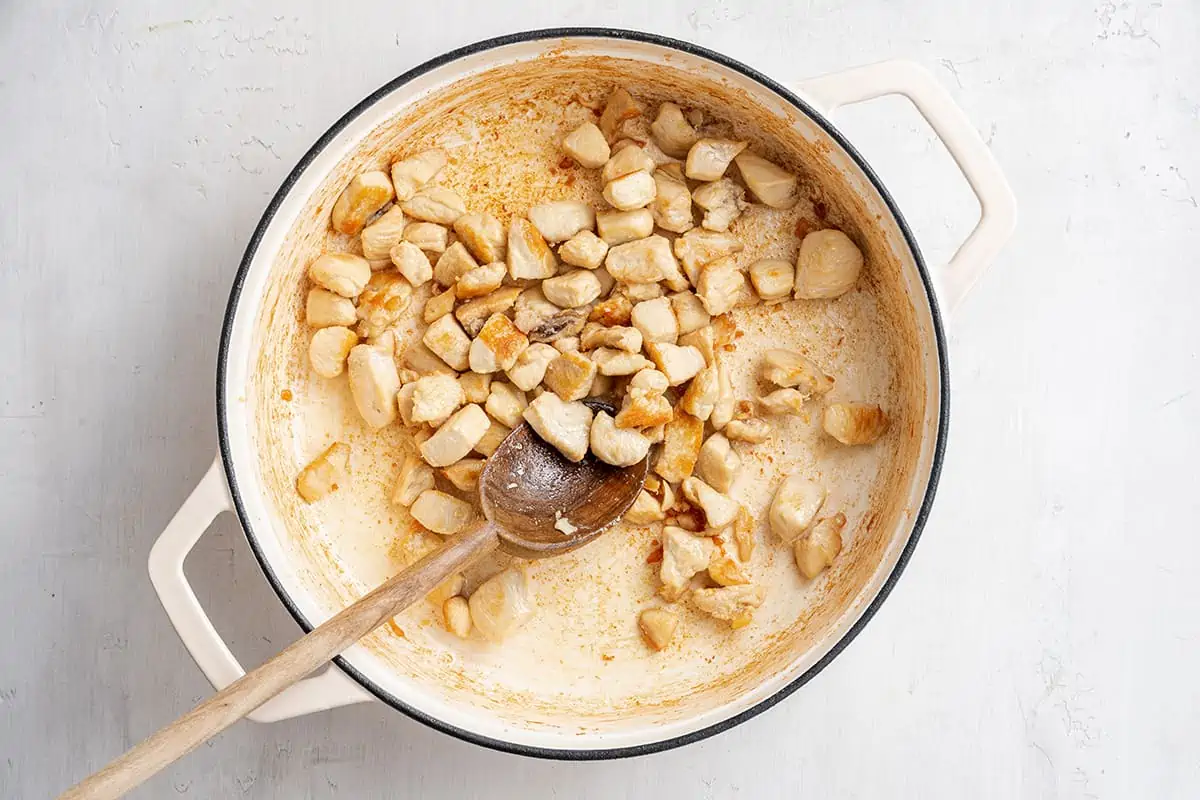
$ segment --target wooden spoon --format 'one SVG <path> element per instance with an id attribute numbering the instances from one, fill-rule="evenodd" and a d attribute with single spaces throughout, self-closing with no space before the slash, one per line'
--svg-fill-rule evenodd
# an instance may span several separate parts
<path id="1" fill-rule="evenodd" d="M 479 481 L 480 500 L 486 521 L 478 527 L 449 537 L 442 546 L 352 604 L 256 669 L 248 673 L 63 794 L 60 799 L 108 800 L 125 794 L 321 666 L 436 587 L 448 576 L 464 569 L 498 547 L 521 558 L 539 558 L 567 552 L 594 539 L 627 511 L 642 488 L 648 469 L 648 458 L 629 468 L 611 467 L 588 454 L 581 463 L 571 463 L 524 424 L 515 429 L 488 459 Z M 588 406 L 615 414 L 615 410 L 601 401 L 587 400 Z M 568 518 L 570 525 L 560 523 L 559 518 Z"/>

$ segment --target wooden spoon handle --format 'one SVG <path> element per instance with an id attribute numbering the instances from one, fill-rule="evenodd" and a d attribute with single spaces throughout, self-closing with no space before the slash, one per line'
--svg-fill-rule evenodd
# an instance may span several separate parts
<path id="1" fill-rule="evenodd" d="M 486 523 L 450 538 L 439 548 L 352 604 L 265 663 L 251 671 L 173 723 L 155 733 L 103 768 L 62 794 L 59 800 L 108 800 L 125 794 L 307 675 L 432 590 L 448 576 L 463 569 L 500 545 L 496 529 L 491 523 Z"/>

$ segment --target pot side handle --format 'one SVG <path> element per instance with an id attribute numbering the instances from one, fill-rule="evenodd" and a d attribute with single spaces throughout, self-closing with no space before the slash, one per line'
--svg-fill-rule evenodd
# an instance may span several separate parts
<path id="1" fill-rule="evenodd" d="M 1014 230 L 1016 221 L 1016 202 L 1008 183 L 987 145 L 945 88 L 923 67 L 908 60 L 893 60 L 849 69 L 800 82 L 796 88 L 827 114 L 841 107 L 889 95 L 902 95 L 911 102 L 932 128 L 954 160 L 980 203 L 981 213 L 978 223 L 952 257 L 940 277 L 941 303 L 947 312 L 952 312 L 995 258 Z"/>
<path id="2" fill-rule="evenodd" d="M 245 674 L 244 669 L 224 641 L 201 606 L 184 573 L 184 560 L 218 515 L 233 508 L 224 477 L 222 463 L 218 456 L 151 548 L 148 566 L 152 584 L 166 612 L 186 648 L 215 689 L 221 690 Z M 247 717 L 257 722 L 272 722 L 372 699 L 370 695 L 333 665 L 324 671 L 297 683 L 257 709 Z"/>

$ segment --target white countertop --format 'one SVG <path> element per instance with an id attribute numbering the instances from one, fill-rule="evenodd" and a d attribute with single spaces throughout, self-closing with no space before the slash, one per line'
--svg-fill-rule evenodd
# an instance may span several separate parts
<path id="1" fill-rule="evenodd" d="M 911 57 L 935 71 L 989 142 L 1017 193 L 1021 219 L 1014 239 L 949 324 L 953 433 L 936 506 L 912 563 L 874 621 L 835 663 L 782 705 L 719 737 L 665 754 L 616 763 L 548 763 L 490 752 L 434 732 L 375 702 L 272 725 L 241 724 L 153 781 L 138 797 L 354 798 L 413 797 L 642 797 L 676 788 L 679 797 L 1193 798 L 1200 782 L 1200 632 L 1200 469 L 1200 266 L 1200 6 L 1189 2 L 838 3 L 644 3 L 474 4 L 461 0 L 429 2 L 203 4 L 141 0 L 121 3 L 6 3 L 0 15 L 0 608 L 0 797 L 47 798 L 211 693 L 156 601 L 144 567 L 149 546 L 211 461 L 216 446 L 213 377 L 219 326 L 238 259 L 269 197 L 302 153 L 345 110 L 388 79 L 454 46 L 524 28 L 585 24 L 637 28 L 687 39 L 736 57 L 783 81 L 891 57 Z M 919 117 L 899 100 L 851 108 L 837 119 L 891 185 L 933 265 L 944 260 L 974 219 L 969 193 Z M 188 562 L 202 601 L 239 656 L 255 664 L 299 632 L 267 586 L 232 518 L 224 517 Z"/>

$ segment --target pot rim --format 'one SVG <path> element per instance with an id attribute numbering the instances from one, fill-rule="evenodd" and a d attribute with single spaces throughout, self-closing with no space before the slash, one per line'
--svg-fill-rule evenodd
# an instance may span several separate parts
<path id="1" fill-rule="evenodd" d="M 447 723 L 404 702 L 370 680 L 339 654 L 332 662 L 376 698 L 409 717 L 443 733 L 497 751 L 553 760 L 580 761 L 616 759 L 659 753 L 699 741 L 735 727 L 773 707 L 815 677 L 855 639 L 889 595 L 911 557 L 930 513 L 939 480 L 947 441 L 949 414 L 949 379 L 944 328 L 931 277 L 912 232 L 890 193 L 864 158 L 823 114 L 782 84 L 735 59 L 698 45 L 662 35 L 626 29 L 591 27 L 560 27 L 523 31 L 482 40 L 446 52 L 411 69 L 378 88 L 332 124 L 297 163 L 274 194 L 255 229 L 243 255 L 229 295 L 218 349 L 216 383 L 218 432 L 220 456 L 236 514 L 251 549 L 270 586 L 305 633 L 315 629 L 291 599 L 260 546 L 243 503 L 230 446 L 225 387 L 235 317 L 245 281 L 261 241 L 278 210 L 304 171 L 347 125 L 389 93 L 424 74 L 466 57 L 510 45 L 549 39 L 572 38 L 616 39 L 650 44 L 698 56 L 735 71 L 769 89 L 808 116 L 845 151 L 878 192 L 895 221 L 913 257 L 930 308 L 938 365 L 940 408 L 931 467 L 925 493 L 908 538 L 892 570 L 861 614 L 826 654 L 795 679 L 748 709 L 704 728 L 672 738 L 625 747 L 574 749 L 533 746 L 489 737 Z"/>

